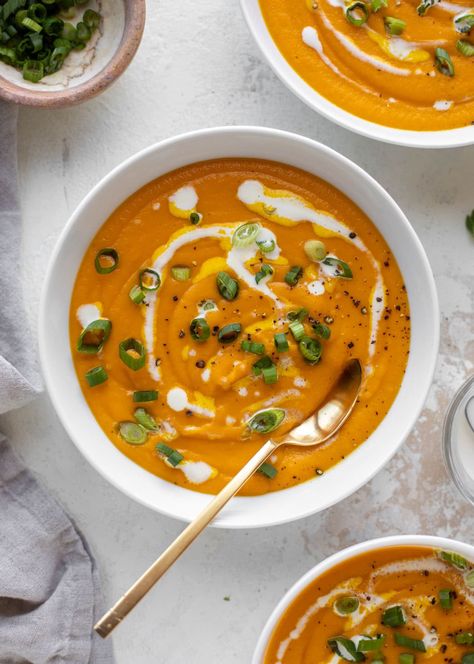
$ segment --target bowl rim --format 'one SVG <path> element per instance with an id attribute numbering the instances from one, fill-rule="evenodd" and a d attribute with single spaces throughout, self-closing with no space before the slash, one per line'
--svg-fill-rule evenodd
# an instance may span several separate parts
<path id="1" fill-rule="evenodd" d="M 66 396 L 56 384 L 54 376 L 58 362 L 52 358 L 56 350 L 49 333 L 51 327 L 48 306 L 55 288 L 63 288 L 64 277 L 61 272 L 55 273 L 63 249 L 93 204 L 105 197 L 108 187 L 135 167 L 137 163 L 157 154 L 162 156 L 169 148 L 185 155 L 186 163 L 212 159 L 212 156 L 188 159 L 186 147 L 196 141 L 200 143 L 199 152 L 205 152 L 209 143 L 218 144 L 217 152 L 224 140 L 230 137 L 235 149 L 225 148 L 226 157 L 245 156 L 238 153 L 245 139 L 253 146 L 259 141 L 276 152 L 275 141 L 283 142 L 286 149 L 301 146 L 301 150 L 328 160 L 335 164 L 339 172 L 349 171 L 354 179 L 369 189 L 386 212 L 390 210 L 400 223 L 397 233 L 402 229 L 409 237 L 418 261 L 417 275 L 424 283 L 423 297 L 427 308 L 425 312 L 433 332 L 432 337 L 424 341 L 423 350 L 424 373 L 417 383 L 417 397 L 410 417 L 396 423 L 400 428 L 394 441 L 388 441 L 381 459 L 374 458 L 368 472 L 355 477 L 350 486 L 337 485 L 337 495 L 328 497 L 324 492 L 321 504 L 307 503 L 300 499 L 296 510 L 293 505 L 287 514 L 266 509 L 263 517 L 259 498 L 262 503 L 279 494 L 284 495 L 287 503 L 315 479 L 278 492 L 252 497 L 236 497 L 211 525 L 215 527 L 246 528 L 263 527 L 291 522 L 328 508 L 346 498 L 368 482 L 389 460 L 401 446 L 410 432 L 420 413 L 430 386 L 435 368 L 439 342 L 439 309 L 435 283 L 428 260 L 421 243 L 402 211 L 388 193 L 367 173 L 354 163 L 327 146 L 300 135 L 263 127 L 228 126 L 197 130 L 176 136 L 154 144 L 129 157 L 102 178 L 83 199 L 65 225 L 52 253 L 42 289 L 39 316 L 39 354 L 46 387 L 57 414 L 72 441 L 94 468 L 114 486 L 138 502 L 167 516 L 189 522 L 209 500 L 209 495 L 177 487 L 149 473 L 122 454 L 108 439 L 96 423 L 97 436 L 103 436 L 113 450 L 131 466 L 143 472 L 143 480 L 152 476 L 154 483 L 165 483 L 167 493 L 178 488 L 192 497 L 191 505 L 181 512 L 172 498 L 165 504 L 150 500 L 129 486 L 128 475 L 125 480 L 100 464 L 84 439 L 71 423 L 69 415 L 79 408 L 87 416 L 95 420 L 80 390 L 74 369 L 70 363 L 79 395 L 73 405 L 69 405 Z M 362 454 L 361 450 L 368 448 L 370 438 L 351 454 L 346 463 Z M 317 482 L 334 481 L 330 475 L 345 464 L 337 464 Z M 115 201 L 111 212 L 126 198 L 114 195 Z M 62 361 L 69 372 L 70 351 L 68 342 L 67 358 Z M 137 189 L 161 174 L 150 175 Z M 103 218 L 95 227 L 93 237 L 103 222 Z M 293 155 L 285 162 L 295 165 Z M 162 174 L 172 170 L 165 164 Z M 66 305 L 69 313 L 70 291 Z M 385 422 L 390 414 L 390 409 L 380 426 Z M 273 155 L 275 161 L 286 161 Z M 402 386 L 406 384 L 407 371 Z"/>
<path id="2" fill-rule="evenodd" d="M 474 546 L 454 539 L 438 536 L 411 534 L 405 535 L 390 535 L 364 541 L 350 546 L 334 553 L 325 558 L 298 579 L 289 589 L 278 602 L 268 618 L 258 639 L 252 658 L 252 664 L 263 664 L 263 658 L 273 632 L 281 618 L 291 603 L 320 575 L 338 564 L 360 554 L 377 549 L 401 546 L 424 546 L 435 549 L 452 550 L 474 561 Z"/>
<path id="3" fill-rule="evenodd" d="M 19 105 L 42 108 L 61 108 L 75 105 L 93 98 L 101 93 L 120 77 L 133 59 L 140 44 L 144 29 L 146 17 L 146 0 L 124 0 L 125 11 L 124 29 L 120 43 L 110 59 L 101 70 L 91 78 L 76 86 L 62 90 L 49 91 L 39 90 L 24 87 L 13 82 L 0 75 L 0 99 Z"/>
<path id="4" fill-rule="evenodd" d="M 354 132 L 367 138 L 405 147 L 432 149 L 464 147 L 474 144 L 474 126 L 469 126 L 445 130 L 421 131 L 401 129 L 379 124 L 362 118 L 343 109 L 327 99 L 307 83 L 291 66 L 281 53 L 270 34 L 260 9 L 260 0 L 240 0 L 241 9 L 250 32 L 260 51 L 273 71 L 289 90 L 308 106 L 329 120 L 346 129 Z"/>

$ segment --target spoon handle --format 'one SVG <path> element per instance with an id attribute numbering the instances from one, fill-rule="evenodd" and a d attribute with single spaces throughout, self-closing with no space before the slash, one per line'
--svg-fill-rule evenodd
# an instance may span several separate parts
<path id="1" fill-rule="evenodd" d="M 118 601 L 97 623 L 94 628 L 97 633 L 104 638 L 109 635 L 171 566 L 246 482 L 259 467 L 278 446 L 270 439 L 261 448 L 220 492 L 210 502 L 136 582 L 130 588 Z"/>

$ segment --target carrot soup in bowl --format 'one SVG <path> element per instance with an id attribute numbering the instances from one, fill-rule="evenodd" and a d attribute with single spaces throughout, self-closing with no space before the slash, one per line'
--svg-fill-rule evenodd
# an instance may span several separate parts
<path id="1" fill-rule="evenodd" d="M 281 448 L 244 487 L 234 519 L 246 522 L 246 500 L 251 499 L 257 523 L 269 517 L 269 504 L 292 495 L 299 506 L 289 504 L 270 521 L 313 507 L 334 501 L 366 480 L 369 473 L 401 443 L 399 436 L 415 413 L 397 425 L 390 417 L 406 387 L 413 353 L 425 368 L 424 384 L 429 385 L 437 340 L 436 302 L 424 255 L 398 209 L 389 232 L 399 239 L 405 232 L 427 295 L 419 305 L 425 316 L 412 312 L 412 277 L 400 268 L 406 252 L 394 250 L 370 211 L 387 219 L 387 194 L 380 198 L 371 190 L 358 189 L 359 202 L 351 200 L 351 190 L 329 174 L 355 166 L 309 141 L 271 130 L 236 129 L 208 130 L 209 138 L 224 137 L 228 147 L 205 151 L 201 132 L 182 139 L 191 149 L 191 164 L 178 163 L 172 142 L 164 144 L 162 164 L 158 147 L 144 156 L 139 176 L 127 181 L 127 189 L 115 183 L 112 196 L 100 195 L 86 234 L 76 221 L 69 233 L 81 236 L 81 254 L 69 241 L 76 265 L 67 267 L 69 349 L 65 360 L 73 385 L 64 386 L 84 416 L 78 438 L 83 441 L 84 424 L 95 438 L 86 444 L 88 458 L 124 489 L 160 510 L 182 515 L 180 501 L 201 504 L 205 493 L 217 493 L 269 436 L 282 437 L 317 409 L 349 360 L 359 358 L 363 368 L 363 385 L 358 404 L 344 428 L 328 444 L 304 450 Z M 307 485 L 331 489 L 306 503 Z M 356 455 L 373 444 L 377 449 L 367 452 L 368 465 L 361 467 Z M 393 432 L 389 441 L 376 435 L 384 423 Z M 52 392 L 64 406 L 65 395 L 54 382 Z M 347 181 L 352 188 L 362 173 L 356 168 Z M 341 487 L 333 482 L 339 473 L 348 479 Z M 43 325 L 50 325 L 52 296 Z M 304 159 L 282 160 L 291 151 Z M 355 477 L 347 475 L 350 466 L 361 469 Z M 41 354 L 45 361 L 46 334 Z"/>

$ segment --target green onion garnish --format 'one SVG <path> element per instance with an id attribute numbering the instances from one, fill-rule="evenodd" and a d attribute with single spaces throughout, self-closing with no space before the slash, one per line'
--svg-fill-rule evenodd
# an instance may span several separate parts
<path id="1" fill-rule="evenodd" d="M 117 251 L 113 248 L 103 248 L 96 254 L 95 261 L 95 267 L 96 271 L 100 274 L 108 274 L 114 271 L 118 267 L 119 263 L 119 255 Z"/>
<path id="2" fill-rule="evenodd" d="M 137 403 L 154 401 L 158 399 L 158 391 L 154 390 L 147 390 L 143 391 L 133 391 L 133 401 Z"/>
<path id="3" fill-rule="evenodd" d="M 474 653 L 465 653 L 461 658 L 461 664 L 474 664 Z"/>
<path id="4" fill-rule="evenodd" d="M 44 67 L 43 63 L 31 60 L 26 60 L 23 65 L 22 73 L 23 75 L 23 79 L 34 83 L 39 82 L 44 76 Z"/>
<path id="5" fill-rule="evenodd" d="M 418 15 L 423 16 L 424 16 L 429 9 L 439 2 L 441 1 L 439 0 L 422 0 L 420 4 L 417 7 L 417 11 Z"/>
<path id="6" fill-rule="evenodd" d="M 146 297 L 146 293 L 138 285 L 134 285 L 129 292 L 129 298 L 136 304 L 140 304 L 144 301 Z"/>
<path id="7" fill-rule="evenodd" d="M 180 462 L 184 460 L 184 456 L 176 450 L 162 443 L 158 443 L 155 448 L 158 453 L 163 455 L 170 464 L 175 467 L 179 465 Z"/>
<path id="8" fill-rule="evenodd" d="M 265 253 L 270 253 L 275 250 L 276 246 L 275 240 L 271 239 L 265 239 L 263 240 L 256 240 L 256 243 L 262 253 L 267 254 Z"/>
<path id="9" fill-rule="evenodd" d="M 299 349 L 303 357 L 308 363 L 313 365 L 319 362 L 321 358 L 322 352 L 322 347 L 320 342 L 318 339 L 314 338 L 304 335 L 299 342 Z"/>
<path id="10" fill-rule="evenodd" d="M 456 43 L 456 47 L 457 49 L 463 56 L 468 57 L 473 57 L 474 55 L 474 44 L 466 40 L 458 40 Z"/>
<path id="11" fill-rule="evenodd" d="M 227 273 L 222 271 L 217 274 L 216 281 L 217 287 L 219 292 L 224 299 L 231 301 L 235 299 L 238 295 L 239 291 L 239 283 L 232 277 Z"/>
<path id="12" fill-rule="evenodd" d="M 455 642 L 459 645 L 474 645 L 474 634 L 470 632 L 462 632 L 455 635 Z"/>
<path id="13" fill-rule="evenodd" d="M 388 34 L 393 35 L 401 35 L 406 27 L 406 22 L 398 18 L 387 16 L 383 18 L 384 22 L 385 28 Z"/>
<path id="14" fill-rule="evenodd" d="M 407 647 L 421 652 L 426 652 L 426 647 L 423 641 L 418 639 L 414 639 L 396 632 L 395 635 L 395 640 L 396 644 L 403 647 Z"/>
<path id="15" fill-rule="evenodd" d="M 232 323 L 224 326 L 219 330 L 218 337 L 218 342 L 225 344 L 231 343 L 237 339 L 241 332 L 241 324 L 237 323 Z"/>
<path id="16" fill-rule="evenodd" d="M 474 570 L 471 570 L 471 571 L 467 573 L 464 579 L 467 586 L 472 589 L 474 588 Z"/>
<path id="17" fill-rule="evenodd" d="M 201 217 L 198 212 L 193 212 L 190 214 L 190 218 L 189 218 L 192 225 L 197 225 L 200 223 Z"/>
<path id="18" fill-rule="evenodd" d="M 322 323 L 318 322 L 317 322 L 312 325 L 312 327 L 314 331 L 317 335 L 325 340 L 329 339 L 331 335 L 331 329 L 326 325 Z"/>
<path id="19" fill-rule="evenodd" d="M 258 468 L 258 472 L 259 472 L 265 476 L 270 479 L 273 479 L 276 475 L 278 471 L 277 470 L 273 465 L 267 462 L 265 462 Z"/>
<path id="20" fill-rule="evenodd" d="M 396 605 L 389 608 L 384 611 L 382 617 L 381 621 L 384 626 L 395 627 L 402 626 L 406 624 L 406 617 L 405 613 L 403 609 L 400 605 Z"/>
<path id="21" fill-rule="evenodd" d="M 119 343 L 119 356 L 126 366 L 135 371 L 139 370 L 145 365 L 146 359 L 146 352 L 144 346 L 140 341 L 134 338 L 129 338 Z"/>
<path id="22" fill-rule="evenodd" d="M 351 3 L 345 10 L 345 16 L 348 22 L 357 27 L 360 27 L 366 23 L 368 19 L 369 13 L 368 7 L 365 3 L 360 0 L 355 0 L 357 1 Z"/>
<path id="23" fill-rule="evenodd" d="M 375 13 L 379 11 L 380 9 L 385 8 L 388 6 L 388 0 L 372 0 L 370 4 L 371 4 L 371 11 Z"/>
<path id="24" fill-rule="evenodd" d="M 440 604 L 443 609 L 448 611 L 452 609 L 453 605 L 453 592 L 448 589 L 440 589 L 438 594 L 439 598 Z"/>
<path id="25" fill-rule="evenodd" d="M 192 320 L 190 326 L 190 332 L 191 336 L 195 341 L 202 342 L 206 341 L 210 336 L 210 328 L 205 318 L 198 317 Z"/>
<path id="26" fill-rule="evenodd" d="M 474 26 L 474 13 L 469 13 L 457 17 L 454 22 L 455 23 L 455 27 L 457 31 L 464 34 L 468 34 Z"/>
<path id="27" fill-rule="evenodd" d="M 257 238 L 261 230 L 261 224 L 254 222 L 249 222 L 239 226 L 235 231 L 232 237 L 232 246 L 241 248 L 249 246 L 253 244 Z"/>
<path id="28" fill-rule="evenodd" d="M 271 366 L 267 367 L 263 367 L 261 370 L 262 376 L 265 384 L 275 384 L 278 380 L 278 374 L 276 365 L 272 364 Z"/>
<path id="29" fill-rule="evenodd" d="M 273 362 L 269 356 L 265 355 L 255 362 L 252 366 L 252 373 L 257 376 L 260 376 L 264 368 L 268 368 L 272 366 Z"/>
<path id="30" fill-rule="evenodd" d="M 24 18 L 23 18 L 21 22 L 22 26 L 28 30 L 32 31 L 33 32 L 39 33 L 43 30 L 42 25 L 37 22 L 28 16 Z"/>
<path id="31" fill-rule="evenodd" d="M 139 272 L 139 284 L 142 289 L 146 291 L 157 291 L 161 284 L 161 280 L 159 274 L 154 270 L 150 268 L 147 268 Z"/>
<path id="32" fill-rule="evenodd" d="M 112 324 L 110 320 L 105 318 L 101 318 L 90 323 L 84 328 L 79 337 L 76 348 L 79 352 L 91 354 L 96 354 L 100 352 L 110 335 Z"/>
<path id="33" fill-rule="evenodd" d="M 209 299 L 202 301 L 199 305 L 202 309 L 202 310 L 206 311 L 217 310 L 217 306 L 215 302 L 210 299 Z"/>
<path id="34" fill-rule="evenodd" d="M 285 276 L 284 279 L 287 284 L 291 286 L 295 286 L 297 284 L 303 273 L 303 269 L 299 266 L 292 266 Z"/>
<path id="35" fill-rule="evenodd" d="M 94 387 L 103 383 L 108 380 L 108 375 L 105 369 L 101 366 L 96 366 L 86 372 L 85 377 L 87 382 L 90 387 Z"/>
<path id="36" fill-rule="evenodd" d="M 306 308 L 299 308 L 299 309 L 292 311 L 290 311 L 287 315 L 288 320 L 292 321 L 296 321 L 295 320 L 300 322 L 304 321 L 307 316 L 309 312 Z"/>
<path id="37" fill-rule="evenodd" d="M 407 653 L 403 653 L 399 655 L 399 664 L 414 664 L 415 662 L 415 656 L 412 654 Z"/>
<path id="38" fill-rule="evenodd" d="M 89 29 L 93 32 L 99 27 L 101 18 L 100 14 L 95 11 L 91 9 L 87 9 L 83 15 L 83 20 Z"/>
<path id="39" fill-rule="evenodd" d="M 332 652 L 333 652 L 346 661 L 357 662 L 365 661 L 365 655 L 357 651 L 356 647 L 353 641 L 343 636 L 338 636 L 328 639 L 327 643 Z"/>
<path id="40" fill-rule="evenodd" d="M 463 571 L 469 568 L 469 564 L 467 560 L 462 556 L 454 552 L 449 551 L 439 550 L 438 553 L 438 557 L 442 560 L 450 564 L 459 570 Z"/>
<path id="41" fill-rule="evenodd" d="M 325 265 L 330 266 L 335 268 L 333 276 L 346 279 L 352 279 L 353 274 L 351 269 L 347 263 L 335 257 L 328 257 L 321 262 Z"/>
<path id="42" fill-rule="evenodd" d="M 285 352 L 289 350 L 289 346 L 286 334 L 282 333 L 278 333 L 274 335 L 274 342 L 277 352 L 282 353 L 280 352 Z"/>
<path id="43" fill-rule="evenodd" d="M 178 266 L 171 266 L 171 274 L 173 278 L 177 281 L 185 281 L 189 279 L 191 275 L 191 269 L 186 266 Z"/>
<path id="44" fill-rule="evenodd" d="M 466 216 L 466 218 L 465 222 L 467 230 L 474 236 L 474 209 L 471 213 Z"/>
<path id="45" fill-rule="evenodd" d="M 305 333 L 304 327 L 302 323 L 296 320 L 289 324 L 289 328 L 293 336 L 296 341 L 300 341 L 303 337 Z"/>
<path id="46" fill-rule="evenodd" d="M 374 637 L 366 636 L 360 639 L 356 649 L 360 652 L 371 652 L 379 650 L 384 646 L 385 636 L 379 633 L 378 635 Z"/>
<path id="47" fill-rule="evenodd" d="M 283 421 L 286 415 L 285 410 L 278 408 L 271 408 L 273 409 L 262 410 L 254 414 L 247 423 L 248 428 L 258 433 L 265 434 L 275 430 Z"/>
<path id="48" fill-rule="evenodd" d="M 144 408 L 140 407 L 134 411 L 134 416 L 138 423 L 146 429 L 150 431 L 157 431 L 158 427 L 157 423 L 153 416 L 148 413 Z"/>
<path id="49" fill-rule="evenodd" d="M 256 273 L 255 278 L 256 283 L 258 284 L 263 279 L 268 276 L 272 275 L 274 271 L 272 267 L 270 265 L 263 263 L 261 266 L 260 270 Z"/>
<path id="50" fill-rule="evenodd" d="M 148 435 L 146 429 L 139 424 L 129 421 L 119 422 L 118 429 L 119 433 L 122 438 L 129 444 L 138 445 L 144 444 L 147 440 Z"/>
<path id="51" fill-rule="evenodd" d="M 326 257 L 327 253 L 324 242 L 314 239 L 305 242 L 304 246 L 304 250 L 309 259 L 315 262 L 318 262 L 322 260 Z"/>
<path id="52" fill-rule="evenodd" d="M 241 350 L 252 353 L 258 355 L 263 355 L 265 351 L 265 347 L 263 343 L 253 342 L 249 340 L 244 340 L 241 344 Z"/>
<path id="53" fill-rule="evenodd" d="M 345 616 L 355 612 L 359 608 L 360 602 L 358 598 L 354 596 L 345 596 L 337 599 L 334 603 L 334 608 L 337 614 Z"/>
<path id="54" fill-rule="evenodd" d="M 445 49 L 438 47 L 435 50 L 435 65 L 438 70 L 441 73 L 446 76 L 453 77 L 455 73 L 454 66 L 448 53 Z"/>

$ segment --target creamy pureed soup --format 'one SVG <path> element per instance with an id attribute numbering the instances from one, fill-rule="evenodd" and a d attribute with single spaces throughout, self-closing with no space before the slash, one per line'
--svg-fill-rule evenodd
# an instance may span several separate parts
<path id="1" fill-rule="evenodd" d="M 272 635 L 264 659 L 264 664 L 337 664 L 341 662 L 370 662 L 374 664 L 412 664 L 428 661 L 433 664 L 472 664 L 474 660 L 474 572 L 472 563 L 456 553 L 423 547 L 403 546 L 371 551 L 349 559 L 324 573 L 310 584 L 294 601 L 281 618 Z"/>
<path id="2" fill-rule="evenodd" d="M 399 389 L 406 366 L 410 335 L 408 300 L 398 266 L 385 241 L 366 215 L 347 197 L 327 183 L 300 170 L 272 162 L 246 159 L 225 159 L 190 165 L 151 182 L 123 203 L 102 226 L 86 252 L 75 282 L 70 311 L 70 335 L 74 364 L 86 400 L 104 432 L 123 453 L 154 474 L 185 487 L 211 493 L 220 490 L 270 435 L 279 438 L 310 415 L 323 400 L 350 358 L 359 358 L 364 370 L 363 390 L 352 417 L 334 440 L 316 449 L 281 448 L 246 485 L 243 493 L 253 495 L 288 487 L 322 474 L 362 444 L 383 418 Z"/>
<path id="3" fill-rule="evenodd" d="M 326 98 L 342 108 L 364 119 L 392 127 L 424 131 L 448 129 L 471 125 L 474 119 L 474 9 L 471 0 L 355 0 L 259 0 L 262 12 L 273 39 L 286 60 L 305 81 Z"/>

